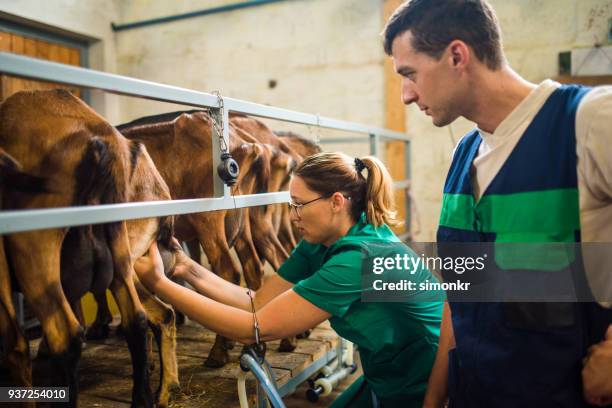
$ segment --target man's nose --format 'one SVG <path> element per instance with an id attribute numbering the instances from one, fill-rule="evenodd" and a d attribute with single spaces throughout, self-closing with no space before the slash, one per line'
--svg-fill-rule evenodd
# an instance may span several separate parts
<path id="1" fill-rule="evenodd" d="M 414 86 L 410 81 L 404 81 L 403 85 L 402 86 L 402 100 L 405 105 L 409 105 L 412 103 L 416 102 L 418 99 L 418 95 Z"/>

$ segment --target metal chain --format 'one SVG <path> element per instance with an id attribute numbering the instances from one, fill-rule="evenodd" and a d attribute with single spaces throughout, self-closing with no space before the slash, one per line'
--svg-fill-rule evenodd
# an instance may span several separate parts
<path id="1" fill-rule="evenodd" d="M 219 144 L 221 153 L 228 153 L 228 149 L 223 136 L 224 124 L 222 119 L 220 124 L 218 122 L 216 119 L 216 115 L 211 115 L 213 126 L 218 135 L 219 139 Z M 223 118 L 224 114 L 224 102 L 222 97 L 219 91 L 213 91 L 212 94 L 217 96 L 218 103 L 219 107 L 219 114 L 221 118 Z"/>
<path id="2" fill-rule="evenodd" d="M 255 341 L 256 349 L 259 353 L 261 350 L 261 345 L 260 336 L 259 323 L 257 318 L 256 311 L 253 298 L 251 289 L 247 289 L 247 296 L 248 294 L 250 300 L 253 317 L 253 325 Z"/>

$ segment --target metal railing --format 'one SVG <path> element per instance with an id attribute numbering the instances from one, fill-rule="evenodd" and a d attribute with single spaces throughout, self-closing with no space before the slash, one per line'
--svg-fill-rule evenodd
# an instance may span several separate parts
<path id="1" fill-rule="evenodd" d="M 372 154 L 376 155 L 380 138 L 405 141 L 408 150 L 411 142 L 404 134 L 384 129 L 326 117 L 225 97 L 221 98 L 225 109 L 220 109 L 219 99 L 216 95 L 73 66 L 56 63 L 4 52 L 0 52 L 0 72 L 16 76 L 101 90 L 117 94 L 210 109 L 213 115 L 218 115 L 217 120 L 223 121 L 223 135 L 217 135 L 213 129 L 213 152 L 218 153 L 219 136 L 223 137 L 225 144 L 229 147 L 229 111 L 259 117 L 368 135 Z M 141 202 L 101 205 L 10 211 L 0 211 L 0 234 L 12 233 L 39 229 L 75 226 L 124 220 L 239 208 L 287 202 L 289 197 L 288 192 L 279 192 L 232 196 L 229 189 L 216 174 L 213 178 L 215 184 L 214 197 L 210 198 Z M 213 169 L 221 162 L 220 154 L 213 154 Z"/>
<path id="2" fill-rule="evenodd" d="M 225 145 L 229 147 L 229 111 L 265 118 L 356 133 L 365 134 L 361 139 L 370 142 L 370 154 L 377 156 L 380 139 L 404 141 L 406 152 L 406 177 L 410 178 L 410 141 L 404 134 L 384 129 L 336 119 L 274 107 L 226 97 L 222 98 L 224 109 L 220 109 L 220 101 L 216 95 L 57 63 L 45 61 L 4 52 L 0 52 L 0 72 L 16 76 L 101 90 L 117 94 L 210 109 L 216 121 L 222 121 L 223 135 L 218 135 L 213 126 L 213 170 L 220 162 L 219 136 L 223 138 Z M 232 196 L 229 189 L 215 173 L 213 177 L 215 185 L 213 198 L 192 199 L 82 206 L 0 212 L 0 234 L 12 233 L 39 229 L 65 227 L 118 221 L 123 220 L 231 209 L 287 202 L 289 198 L 288 192 L 267 193 Z M 306 371 L 309 375 L 319 369 L 319 363 L 325 365 L 330 357 L 329 352 Z M 21 325 L 32 325 L 32 322 L 23 322 L 23 296 L 19 294 L 17 301 Z M 284 385 L 283 392 L 295 388 L 304 375 Z M 395 182 L 395 188 L 407 188 L 408 181 Z M 409 204 L 406 215 L 408 226 Z"/>

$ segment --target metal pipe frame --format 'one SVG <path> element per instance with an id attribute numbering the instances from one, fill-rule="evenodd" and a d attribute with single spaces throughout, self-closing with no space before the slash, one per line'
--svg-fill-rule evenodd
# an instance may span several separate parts
<path id="1" fill-rule="evenodd" d="M 56 63 L 4 52 L 0 52 L 0 72 L 17 76 L 97 89 L 122 95 L 133 96 L 165 102 L 187 105 L 204 108 L 219 108 L 217 97 L 212 94 L 108 73 Z M 386 129 L 321 116 L 317 114 L 312 114 L 280 108 L 232 98 L 223 97 L 226 110 L 253 116 L 284 121 L 294 123 L 365 134 L 374 134 L 383 138 L 398 140 L 409 140 L 404 134 Z"/>
<path id="2" fill-rule="evenodd" d="M 175 215 L 207 211 L 232 209 L 244 207 L 279 203 L 288 201 L 288 193 L 284 192 L 237 196 L 231 196 L 228 188 L 218 186 L 215 190 L 215 198 L 113 204 L 107 205 L 12 211 L 4 211 L 0 213 L 0 234 L 19 232 L 39 229 L 65 227 L 169 215 Z M 93 70 L 56 63 L 4 52 L 0 52 L 0 72 L 16 76 L 102 90 L 113 93 L 203 108 L 210 108 L 218 117 L 220 105 L 216 95 Z M 324 117 L 317 114 L 311 114 L 279 108 L 231 98 L 223 98 L 224 139 L 228 142 L 227 121 L 230 111 L 260 117 L 369 135 L 375 155 L 379 138 L 410 141 L 404 134 L 361 124 Z"/>
<path id="3" fill-rule="evenodd" d="M 81 68 L 0 52 L 0 72 L 17 76 L 103 90 L 112 93 L 204 108 L 212 108 L 212 113 L 224 123 L 223 137 L 229 147 L 228 116 L 230 111 L 266 118 L 364 134 L 370 141 L 371 154 L 376 156 L 380 139 L 403 140 L 409 150 L 410 141 L 404 134 L 380 128 L 285 109 L 229 98 L 222 98 L 225 108 L 221 114 L 218 98 L 212 94 Z M 0 212 L 0 234 L 20 232 L 39 229 L 65 227 L 151 217 L 230 209 L 287 202 L 289 198 L 288 192 L 284 192 L 231 196 L 229 187 L 220 184 L 215 176 L 215 198 L 194 199 L 131 203 Z M 321 368 L 337 355 L 336 350 L 330 350 L 296 378 L 280 387 L 280 394 L 285 395 Z M 273 399 L 273 406 L 283 406 L 277 393 Z M 218 142 L 218 135 L 214 135 L 213 145 Z M 220 160 L 214 155 L 216 164 Z M 259 378 L 260 382 L 267 379 Z"/>
<path id="4" fill-rule="evenodd" d="M 28 210 L 10 211 L 0 211 L 0 234 L 13 233 L 41 229 L 54 228 L 112 222 L 126 220 L 211 211 L 233 209 L 272 204 L 285 203 L 289 200 L 289 192 L 278 192 L 213 198 L 138 202 L 115 204 Z"/>
<path id="5" fill-rule="evenodd" d="M 251 0 L 248 1 L 200 10 L 174 15 L 155 18 L 133 22 L 120 24 L 111 23 L 112 31 L 120 31 L 170 22 L 207 15 L 220 13 L 273 3 L 281 2 L 287 0 Z"/>
<path id="6" fill-rule="evenodd" d="M 315 374 L 325 366 L 331 362 L 338 356 L 336 348 L 333 348 L 325 353 L 325 354 L 315 361 L 310 364 L 307 368 L 296 376 L 291 378 L 285 384 L 281 385 L 278 389 L 279 394 L 283 397 L 296 390 L 299 385 Z M 340 337 L 339 342 L 343 341 Z"/>

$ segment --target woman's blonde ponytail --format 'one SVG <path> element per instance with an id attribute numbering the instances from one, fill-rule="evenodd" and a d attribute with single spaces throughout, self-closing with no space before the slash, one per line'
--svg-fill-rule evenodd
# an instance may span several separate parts
<path id="1" fill-rule="evenodd" d="M 366 156 L 361 159 L 367 170 L 366 185 L 365 210 L 368 221 L 376 227 L 385 224 L 392 226 L 399 224 L 397 220 L 397 212 L 395 209 L 395 202 L 393 194 L 393 185 L 392 179 L 388 171 L 382 162 L 377 158 L 373 156 Z"/>

